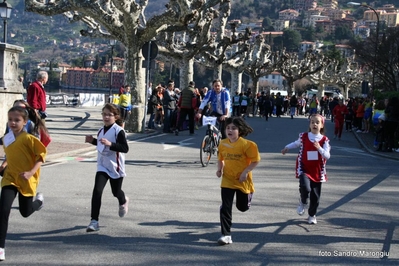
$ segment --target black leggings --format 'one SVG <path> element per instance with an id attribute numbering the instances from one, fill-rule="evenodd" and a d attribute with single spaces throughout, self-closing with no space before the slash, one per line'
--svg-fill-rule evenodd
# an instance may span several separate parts
<path id="1" fill-rule="evenodd" d="M 321 193 L 321 189 L 322 183 L 320 182 L 315 182 L 308 178 L 306 174 L 303 174 L 299 176 L 299 187 L 300 195 L 302 203 L 306 204 L 307 203 L 307 199 L 310 198 L 310 202 L 308 212 L 309 216 L 313 216 L 316 215 L 319 204 Z"/>
<path id="2" fill-rule="evenodd" d="M 236 193 L 236 205 L 237 209 L 243 212 L 247 211 L 250 207 L 253 193 L 246 194 L 241 191 L 236 189 L 222 188 L 221 191 L 222 204 L 220 208 L 220 215 L 221 231 L 222 235 L 231 235 L 232 215 L 232 209 L 234 196 Z"/>
<path id="3" fill-rule="evenodd" d="M 21 194 L 15 186 L 10 185 L 8 186 L 4 186 L 1 191 L 0 202 L 0 248 L 5 248 L 5 241 L 7 233 L 9 217 L 13 202 L 18 192 L 19 207 L 19 211 L 22 216 L 26 218 L 28 217 L 36 210 L 40 207 L 42 203 L 38 201 L 33 202 L 33 197 L 26 197 Z"/>
<path id="4" fill-rule="evenodd" d="M 112 193 L 118 200 L 120 205 L 126 204 L 126 200 L 124 192 L 121 189 L 123 181 L 123 177 L 116 179 L 112 179 L 107 173 L 103 172 L 96 172 L 95 183 L 92 196 L 91 209 L 91 219 L 98 221 L 100 212 L 102 194 L 105 186 L 108 180 L 110 180 L 110 182 Z"/>

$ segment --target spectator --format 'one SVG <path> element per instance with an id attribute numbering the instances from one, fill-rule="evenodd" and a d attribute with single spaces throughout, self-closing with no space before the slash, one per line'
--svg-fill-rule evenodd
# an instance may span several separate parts
<path id="1" fill-rule="evenodd" d="M 121 127 L 123 128 L 125 127 L 125 123 L 128 119 L 129 116 L 131 112 L 132 107 L 131 100 L 131 95 L 130 90 L 131 92 L 131 88 L 129 85 L 125 85 L 123 91 L 123 92 L 120 96 L 119 101 L 120 117 L 122 120 L 123 121 Z"/>
<path id="2" fill-rule="evenodd" d="M 365 132 L 363 133 L 369 133 L 370 129 L 370 122 L 372 117 L 372 113 L 373 105 L 369 97 L 368 96 L 365 100 L 364 105 L 365 110 L 364 111 L 364 120 Z"/>
<path id="3" fill-rule="evenodd" d="M 282 97 L 280 92 L 279 91 L 276 95 L 275 101 L 276 111 L 276 115 L 277 117 L 281 117 L 281 115 L 283 111 L 282 112 L 284 98 Z"/>
<path id="4" fill-rule="evenodd" d="M 376 136 L 374 142 L 374 147 L 377 148 L 377 151 L 382 151 L 384 140 L 384 123 L 385 118 L 381 117 L 384 113 L 386 108 L 384 100 L 381 100 L 376 103 L 373 113 L 372 120 Z"/>
<path id="5" fill-rule="evenodd" d="M 158 90 L 157 89 L 153 89 L 149 99 L 148 104 L 147 114 L 151 115 L 150 116 L 148 124 L 148 128 L 151 129 L 155 129 L 155 125 L 154 121 L 156 114 L 158 110 L 159 104 L 157 94 Z"/>
<path id="6" fill-rule="evenodd" d="M 298 101 L 295 95 L 291 96 L 291 97 L 289 101 L 290 107 L 290 111 L 291 119 L 293 119 L 293 118 L 296 113 L 296 108 L 298 104 Z"/>
<path id="7" fill-rule="evenodd" d="M 172 133 L 172 132 L 171 128 L 175 126 L 172 122 L 176 119 L 173 119 L 173 114 L 176 108 L 176 96 L 174 92 L 174 82 L 169 82 L 167 88 L 164 92 L 163 97 L 163 101 L 164 121 L 164 125 L 163 132 L 166 133 Z"/>
<path id="8" fill-rule="evenodd" d="M 356 112 L 356 119 L 355 117 L 356 127 L 359 129 L 355 132 L 359 133 L 361 133 L 364 131 L 362 122 L 363 122 L 365 110 L 365 106 L 363 102 L 363 99 L 358 99 L 358 104 Z"/>
<path id="9" fill-rule="evenodd" d="M 36 79 L 37 80 L 30 84 L 28 88 L 27 95 L 27 101 L 30 106 L 36 110 L 41 118 L 41 119 L 45 119 L 47 117 L 46 108 L 46 94 L 44 86 L 47 83 L 48 79 L 48 73 L 45 71 L 39 71 L 37 75 Z"/>
<path id="10" fill-rule="evenodd" d="M 395 97 L 390 98 L 388 102 L 388 104 L 385 110 L 385 133 L 386 149 L 383 151 L 392 152 L 394 148 L 397 148 L 395 144 L 394 138 L 395 136 L 395 131 L 397 130 L 399 122 L 399 101 L 398 97 L 394 96 Z"/>
<path id="11" fill-rule="evenodd" d="M 309 102 L 309 119 L 312 114 L 316 114 L 317 113 L 318 105 L 319 107 L 319 102 L 317 98 L 316 94 L 313 94 L 313 95 Z"/>
<path id="12" fill-rule="evenodd" d="M 240 105 L 241 97 L 238 91 L 236 91 L 234 96 L 232 98 L 232 116 L 240 116 Z"/>
<path id="13" fill-rule="evenodd" d="M 179 108 L 178 121 L 177 125 L 175 129 L 175 136 L 179 135 L 179 131 L 181 128 L 183 124 L 183 122 L 187 116 L 188 114 L 189 120 L 189 131 L 190 135 L 194 135 L 194 122 L 195 110 L 197 107 L 197 95 L 195 87 L 195 83 L 191 80 L 188 87 L 182 90 L 177 107 Z"/>

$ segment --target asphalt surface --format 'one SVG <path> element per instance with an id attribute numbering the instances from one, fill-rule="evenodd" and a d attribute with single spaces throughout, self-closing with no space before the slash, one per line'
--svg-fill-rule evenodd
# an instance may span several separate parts
<path id="1" fill-rule="evenodd" d="M 212 157 L 210 166 L 203 168 L 199 162 L 199 145 L 206 129 L 200 128 L 194 138 L 184 131 L 177 136 L 156 131 L 145 133 L 128 133 L 130 150 L 126 157 L 126 166 L 128 177 L 124 180 L 123 189 L 130 198 L 129 213 L 122 219 L 118 217 L 118 207 L 108 185 L 104 191 L 100 219 L 100 232 L 86 233 L 86 227 L 90 221 L 90 202 L 96 168 L 96 154 L 95 147 L 84 142 L 84 135 L 95 134 L 102 125 L 100 107 L 82 108 L 49 108 L 50 116 L 46 123 L 51 132 L 53 141 L 49 147 L 48 162 L 42 167 L 41 182 L 38 189 L 45 195 L 45 208 L 25 220 L 18 212 L 18 199 L 14 202 L 6 243 L 6 265 L 321 265 L 399 265 L 399 207 L 398 200 L 399 172 L 397 161 L 380 155 L 363 146 L 364 140 L 358 141 L 354 133 L 344 132 L 342 140 L 331 140 L 332 156 L 327 165 L 329 180 L 323 187 L 317 225 L 309 225 L 306 221 L 307 215 L 297 216 L 296 209 L 298 198 L 298 187 L 293 175 L 297 151 L 291 151 L 283 157 L 280 152 L 284 145 L 296 139 L 299 132 L 306 130 L 308 123 L 306 118 L 272 118 L 267 122 L 260 118 L 248 118 L 248 123 L 255 129 L 248 138 L 254 140 L 258 145 L 262 160 L 254 172 L 255 192 L 251 208 L 248 212 L 242 213 L 233 208 L 232 245 L 218 246 L 216 242 L 220 235 L 218 210 L 220 203 L 220 180 L 215 177 L 216 159 Z M 333 123 L 326 123 L 328 137 L 332 137 Z"/>

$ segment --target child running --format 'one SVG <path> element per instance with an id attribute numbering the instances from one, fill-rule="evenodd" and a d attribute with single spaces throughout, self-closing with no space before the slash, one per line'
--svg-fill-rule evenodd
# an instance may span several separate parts
<path id="1" fill-rule="evenodd" d="M 123 217 L 127 214 L 129 199 L 122 190 L 122 185 L 123 179 L 126 175 L 125 170 L 125 158 L 124 153 L 127 153 L 129 149 L 124 129 L 119 125 L 123 122 L 120 118 L 119 108 L 113 104 L 107 103 L 102 110 L 102 114 L 104 125 L 97 133 L 97 138 L 94 138 L 91 134 L 86 136 L 85 141 L 97 146 L 98 155 L 97 162 L 97 170 L 91 203 L 91 221 L 86 231 L 90 232 L 99 230 L 99 218 L 102 194 L 105 186 L 108 180 L 110 181 L 111 188 L 113 196 L 117 198 L 119 203 L 119 216 Z"/>
<path id="2" fill-rule="evenodd" d="M 9 217 L 13 201 L 18 193 L 19 207 L 19 211 L 24 218 L 28 217 L 34 212 L 40 210 L 43 206 L 43 193 L 36 193 L 40 178 L 40 168 L 45 159 L 47 151 L 45 147 L 39 139 L 23 130 L 28 121 L 28 112 L 25 108 L 14 106 L 8 112 L 8 126 L 10 130 L 3 138 L 3 144 L 6 157 L 7 167 L 3 175 L 1 182 L 0 213 L 0 261 L 5 260 L 5 241 L 7 233 Z M 32 199 L 36 196 L 35 200 Z"/>
<path id="3" fill-rule="evenodd" d="M 316 215 L 320 199 L 322 183 L 327 181 L 326 168 L 326 162 L 330 157 L 330 148 L 329 139 L 324 134 L 324 126 L 325 118 L 318 114 L 314 114 L 310 116 L 310 121 L 309 132 L 300 133 L 298 140 L 287 145 L 281 151 L 283 155 L 290 149 L 296 148 L 300 148 L 296 163 L 296 178 L 299 178 L 299 188 L 300 196 L 299 205 L 296 212 L 300 215 L 303 215 L 307 206 L 307 201 L 310 196 L 310 202 L 308 212 L 309 215 L 308 220 L 308 224 L 317 224 Z"/>
<path id="4" fill-rule="evenodd" d="M 242 212 L 246 211 L 250 208 L 253 192 L 255 191 L 252 179 L 252 171 L 258 164 L 260 160 L 260 155 L 256 143 L 243 138 L 254 130 L 240 117 L 231 117 L 226 119 L 226 139 L 221 140 L 218 149 L 218 169 L 216 173 L 217 177 L 222 177 L 221 182 L 221 192 L 222 204 L 220 210 L 221 236 L 218 241 L 219 245 L 232 244 L 231 232 L 232 218 L 232 210 L 234 195 L 236 194 L 236 208 Z"/>

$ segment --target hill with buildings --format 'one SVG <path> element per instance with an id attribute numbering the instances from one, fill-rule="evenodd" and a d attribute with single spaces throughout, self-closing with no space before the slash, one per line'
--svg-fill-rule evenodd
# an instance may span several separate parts
<path id="1" fill-rule="evenodd" d="M 79 30 L 86 27 L 82 22 L 71 23 L 62 15 L 48 17 L 25 11 L 23 0 L 7 0 L 13 6 L 12 15 L 8 22 L 8 42 L 17 45 L 24 47 L 25 51 L 21 56 L 21 64 L 32 63 L 43 61 L 50 61 L 70 63 L 75 59 L 85 54 L 97 53 L 102 48 L 107 50 L 107 44 L 104 40 L 92 39 L 80 36 Z M 247 23 L 262 20 L 269 18 L 272 20 L 278 19 L 279 11 L 286 9 L 294 9 L 298 7 L 298 3 L 309 3 L 316 2 L 318 7 L 334 3 L 341 7 L 345 7 L 347 0 L 334 1 L 330 0 L 309 1 L 289 0 L 260 1 L 258 0 L 232 0 L 232 9 L 230 19 L 239 19 L 243 22 Z M 165 10 L 165 5 L 170 0 L 150 0 L 146 12 L 147 19 Z M 393 4 L 399 7 L 399 0 L 390 0 L 388 1 L 380 0 L 373 2 L 375 6 L 381 6 L 384 4 Z M 363 9 L 353 13 L 359 19 L 362 15 Z"/>

